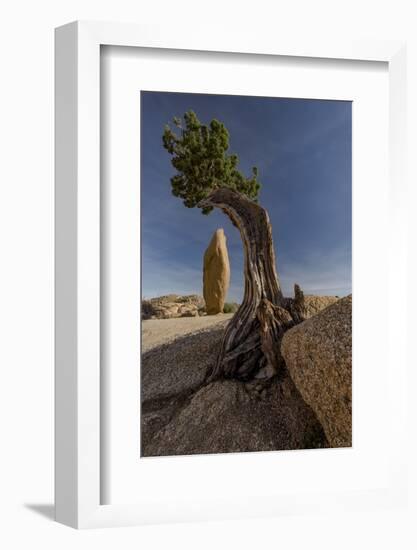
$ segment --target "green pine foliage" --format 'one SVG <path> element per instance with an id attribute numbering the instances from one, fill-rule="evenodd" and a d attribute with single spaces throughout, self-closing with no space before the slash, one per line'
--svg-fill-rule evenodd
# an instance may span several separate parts
<path id="1" fill-rule="evenodd" d="M 253 167 L 251 177 L 247 178 L 238 170 L 238 156 L 234 154 L 228 154 L 229 142 L 229 134 L 223 123 L 213 118 L 208 126 L 201 123 L 195 113 L 191 110 L 186 112 L 182 118 L 174 117 L 171 125 L 166 125 L 162 138 L 164 147 L 172 157 L 171 162 L 176 171 L 175 175 L 171 179 L 172 191 L 173 195 L 182 199 L 185 206 L 191 208 L 195 206 L 217 188 L 222 187 L 229 187 L 243 194 L 252 200 L 257 201 L 260 187 L 257 168 Z M 201 213 L 208 214 L 213 208 L 204 206 Z"/>

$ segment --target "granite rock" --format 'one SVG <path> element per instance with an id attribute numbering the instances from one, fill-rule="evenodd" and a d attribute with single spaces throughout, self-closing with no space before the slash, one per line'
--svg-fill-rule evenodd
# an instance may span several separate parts
<path id="1" fill-rule="evenodd" d="M 310 318 L 329 306 L 337 302 L 339 298 L 336 296 L 324 296 L 308 295 L 304 295 L 304 301 L 306 318 Z"/>
<path id="2" fill-rule="evenodd" d="M 212 362 L 216 360 L 218 347 L 221 341 L 227 321 L 227 319 L 215 326 L 178 338 L 173 342 L 160 345 L 142 354 L 141 369 L 142 401 L 153 400 L 159 400 L 193 390 L 203 383 L 208 369 L 212 366 Z"/>
<path id="3" fill-rule="evenodd" d="M 225 380 L 214 382 L 204 386 L 179 403 L 176 411 L 172 403 L 165 408 L 159 410 L 159 421 L 158 428 L 153 430 L 151 437 L 146 437 L 146 431 L 151 432 L 150 428 L 145 425 L 144 456 L 153 456 L 281 450 L 320 448 L 328 445 L 322 428 L 312 410 L 304 402 L 289 376 L 280 379 L 276 377 L 263 386 L 252 386 L 239 381 Z"/>
<path id="4" fill-rule="evenodd" d="M 217 229 L 214 234 L 209 245 L 204 254 L 203 273 L 203 293 L 206 306 L 206 311 L 209 316 L 223 312 L 223 310 L 229 286 L 230 278 L 230 267 L 226 243 L 226 238 L 223 229 Z"/>
<path id="5" fill-rule="evenodd" d="M 352 443 L 352 297 L 348 296 L 339 300 L 307 320 L 291 329 L 284 335 L 281 346 L 281 351 L 290 375 L 305 402 L 312 408 L 323 427 L 331 447 L 350 447 Z"/>
<path id="6" fill-rule="evenodd" d="M 151 319 L 166 319 L 182 317 L 190 317 L 204 314 L 205 310 L 205 304 L 202 296 L 192 294 L 183 296 L 174 294 L 157 297 L 151 299 L 142 301 L 142 319 L 146 320 Z"/>

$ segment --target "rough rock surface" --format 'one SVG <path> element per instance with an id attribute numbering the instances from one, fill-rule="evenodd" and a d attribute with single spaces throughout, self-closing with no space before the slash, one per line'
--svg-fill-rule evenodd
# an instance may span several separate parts
<path id="1" fill-rule="evenodd" d="M 156 346 L 152 339 L 152 346 L 150 350 L 142 354 L 141 373 L 141 402 L 142 448 L 146 448 L 146 444 L 160 428 L 166 425 L 187 400 L 188 396 L 203 384 L 207 369 L 216 355 L 216 351 L 223 334 L 224 329 L 230 317 L 220 320 L 216 317 L 216 324 L 201 328 L 191 333 L 180 334 L 181 327 L 176 330 L 173 337 Z M 145 321 L 145 323 L 169 323 L 192 322 L 191 318 L 166 320 Z M 201 320 L 209 318 L 202 316 Z"/>
<path id="2" fill-rule="evenodd" d="M 278 450 L 303 449 L 325 447 L 327 443 L 322 429 L 311 409 L 305 404 L 288 375 L 281 379 L 276 378 L 267 385 L 250 386 L 238 381 L 226 380 L 215 382 L 203 387 L 191 396 L 185 398 L 164 427 L 156 432 L 144 447 L 144 456 L 152 456 Z"/>
<path id="3" fill-rule="evenodd" d="M 208 315 L 212 315 L 222 313 L 230 281 L 230 268 L 225 235 L 223 229 L 217 229 L 214 234 L 209 245 L 204 254 L 203 273 L 203 293 L 206 306 L 206 311 Z"/>
<path id="4" fill-rule="evenodd" d="M 311 408 L 304 402 L 287 373 L 283 371 L 280 376 L 268 381 L 257 380 L 249 383 L 227 380 L 204 385 L 206 371 L 216 359 L 226 321 L 194 334 L 189 334 L 172 342 L 153 349 L 142 356 L 142 417 L 141 421 L 142 456 L 151 456 L 293 449 L 315 448 L 328 446 L 323 430 Z"/>
<path id="5" fill-rule="evenodd" d="M 142 319 L 166 319 L 182 317 L 192 317 L 205 314 L 205 306 L 204 299 L 198 295 L 190 295 L 182 296 L 174 294 L 169 294 L 171 295 L 162 296 L 142 301 Z"/>
<path id="6" fill-rule="evenodd" d="M 352 443 L 352 296 L 339 300 L 319 313 L 288 331 L 283 338 L 281 348 L 290 376 L 306 403 L 312 407 L 323 427 L 331 447 L 349 447 Z"/>
<path id="7" fill-rule="evenodd" d="M 198 387 L 204 380 L 207 369 L 217 354 L 218 345 L 228 321 L 226 320 L 211 327 L 178 338 L 173 342 L 156 347 L 142 354 L 141 371 L 142 401 L 163 399 Z"/>
<path id="8" fill-rule="evenodd" d="M 309 318 L 318 313 L 327 307 L 333 304 L 339 300 L 339 297 L 335 296 L 324 296 L 308 295 L 304 295 L 304 300 L 306 313 L 306 317 Z"/>

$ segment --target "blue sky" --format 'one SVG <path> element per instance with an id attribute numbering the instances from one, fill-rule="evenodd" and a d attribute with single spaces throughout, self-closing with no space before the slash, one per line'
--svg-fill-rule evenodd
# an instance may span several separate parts
<path id="1" fill-rule="evenodd" d="M 169 93 L 141 91 L 141 174 L 142 228 L 142 297 L 147 298 L 170 293 L 187 294 L 195 293 L 202 294 L 202 265 L 204 252 L 215 230 L 221 226 L 225 231 L 231 267 L 231 278 L 228 301 L 240 301 L 243 293 L 243 251 L 239 233 L 224 214 L 216 210 L 208 216 L 203 216 L 199 209 L 184 208 L 182 201 L 171 194 L 170 178 L 174 172 L 169 155 L 162 146 L 162 132 L 166 122 L 192 108 L 205 124 L 215 117 L 225 124 L 230 134 L 230 151 L 238 154 L 242 171 L 249 176 L 252 165 L 258 166 L 261 184 L 260 204 L 267 209 L 271 220 L 280 282 L 285 295 L 292 296 L 294 283 L 299 283 L 306 294 L 342 296 L 351 293 L 351 102 L 340 101 Z"/>

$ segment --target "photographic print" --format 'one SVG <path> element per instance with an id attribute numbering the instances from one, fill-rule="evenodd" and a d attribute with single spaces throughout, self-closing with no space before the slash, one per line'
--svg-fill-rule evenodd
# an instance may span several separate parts
<path id="1" fill-rule="evenodd" d="M 346 447 L 352 446 L 352 105 L 350 101 L 141 91 L 141 105 L 141 332 L 140 391 L 141 457 L 146 457 Z"/>

